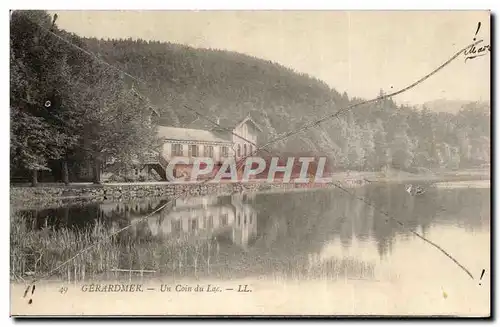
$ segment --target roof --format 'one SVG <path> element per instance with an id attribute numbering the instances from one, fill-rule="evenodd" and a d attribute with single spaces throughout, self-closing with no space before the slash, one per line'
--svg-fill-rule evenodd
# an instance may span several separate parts
<path id="1" fill-rule="evenodd" d="M 201 117 L 197 116 L 197 118 L 186 126 L 193 129 L 199 129 L 210 130 L 217 126 L 216 125 L 212 123 Z M 216 121 L 215 119 L 212 121 Z"/>
<path id="2" fill-rule="evenodd" d="M 158 126 L 157 132 L 159 137 L 171 140 L 193 141 L 210 142 L 215 142 L 224 143 L 231 142 L 231 134 L 226 132 L 226 133 L 196 129 L 180 128 L 174 127 Z"/>
<path id="3" fill-rule="evenodd" d="M 219 127 L 212 122 L 217 122 L 217 118 L 207 118 L 211 120 L 210 121 L 202 117 L 198 117 L 192 122 L 188 124 L 188 127 L 196 129 L 200 129 L 211 130 L 220 129 L 220 127 L 227 129 L 233 129 L 249 121 L 260 131 L 262 132 L 262 128 L 252 119 L 250 115 L 245 116 L 247 117 L 241 118 L 219 118 Z"/>
<path id="4" fill-rule="evenodd" d="M 257 129 L 261 132 L 262 132 L 262 128 L 248 115 L 246 118 L 237 125 L 235 126 L 238 127 L 244 124 L 244 123 L 251 122 L 254 126 Z"/>

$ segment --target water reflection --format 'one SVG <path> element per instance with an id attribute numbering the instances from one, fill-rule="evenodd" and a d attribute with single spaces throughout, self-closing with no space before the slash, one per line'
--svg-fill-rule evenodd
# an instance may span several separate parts
<path id="1" fill-rule="evenodd" d="M 150 236 L 154 238 L 184 239 L 207 239 L 214 238 L 220 242 L 226 239 L 246 250 L 250 239 L 257 234 L 257 214 L 254 209 L 255 195 L 241 195 L 237 194 L 229 197 L 223 197 L 211 196 L 175 199 L 171 204 L 144 220 L 144 216 L 167 204 L 166 200 L 113 204 L 100 204 L 101 217 L 111 219 L 111 227 L 113 231 L 123 227 L 123 220 L 116 217 L 128 217 L 126 223 L 133 223 L 132 233 L 137 237 Z"/>
<path id="2" fill-rule="evenodd" d="M 211 267 L 210 272 L 226 270 L 230 276 L 256 274 L 291 274 L 297 277 L 328 277 L 344 275 L 366 278 L 373 276 L 377 262 L 391 256 L 393 247 L 404 247 L 404 242 L 414 242 L 412 231 L 425 235 L 435 228 L 461 228 L 464 233 L 483 230 L 489 231 L 490 217 L 490 189 L 449 189 L 429 188 L 423 197 L 413 197 L 406 193 L 403 186 L 390 186 L 370 185 L 352 190 L 354 197 L 340 190 L 326 190 L 265 194 L 238 194 L 230 196 L 212 196 L 178 199 L 155 212 L 167 203 L 167 199 L 143 199 L 139 201 L 95 204 L 82 207 L 68 207 L 26 212 L 33 217 L 33 227 L 38 228 L 45 226 L 80 228 L 98 221 L 111 231 L 119 230 L 132 222 L 134 226 L 115 236 L 119 243 L 140 248 L 159 249 L 160 242 L 181 242 L 193 243 L 208 242 L 202 256 Z M 141 268 L 148 269 L 162 265 L 153 259 L 149 262 L 141 261 Z M 375 252 L 379 257 L 359 255 L 361 252 Z M 384 212 L 401 222 L 404 227 L 387 217 Z M 147 220 L 141 218 L 154 212 Z M 196 247 L 196 261 L 200 248 Z"/>

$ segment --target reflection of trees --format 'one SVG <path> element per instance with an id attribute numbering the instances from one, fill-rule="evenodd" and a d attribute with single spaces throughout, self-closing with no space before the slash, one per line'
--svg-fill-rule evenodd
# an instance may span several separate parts
<path id="1" fill-rule="evenodd" d="M 309 251 L 315 252 L 326 241 L 338 237 L 344 246 L 349 246 L 354 236 L 362 241 L 372 237 L 376 242 L 380 256 L 390 252 L 396 236 L 412 237 L 411 231 L 425 233 L 436 224 L 450 224 L 464 226 L 470 229 L 477 229 L 489 223 L 489 189 L 460 189 L 446 190 L 430 188 L 423 197 L 412 197 L 405 192 L 402 185 L 390 185 L 384 186 L 370 185 L 367 187 L 349 191 L 356 196 L 351 196 L 340 190 L 326 190 L 298 193 L 263 195 L 257 196 L 257 205 L 259 209 L 259 233 L 265 247 L 274 250 L 278 248 L 303 253 Z M 404 228 L 380 212 L 385 212 L 405 225 Z M 374 206 L 368 205 L 358 197 L 363 198 Z"/>
<path id="2" fill-rule="evenodd" d="M 83 206 L 75 205 L 70 206 L 66 206 L 55 208 L 48 208 L 37 210 L 20 210 L 19 213 L 28 218 L 33 222 L 32 227 L 36 229 L 42 228 L 46 226 L 57 228 L 68 227 L 74 229 L 82 229 L 90 224 L 92 224 L 101 217 L 98 205 L 87 205 Z"/>
<path id="3" fill-rule="evenodd" d="M 270 249 L 291 249 L 296 250 L 300 247 L 301 251 L 308 253 L 307 249 L 318 250 L 321 248 L 323 242 L 329 239 L 329 235 L 328 231 L 333 229 L 342 216 L 336 209 L 337 206 L 344 205 L 342 201 L 334 201 L 330 193 L 324 191 L 320 192 L 310 192 L 282 194 L 272 194 L 258 195 L 256 200 L 257 204 L 259 224 L 258 233 L 261 237 L 265 246 Z"/>

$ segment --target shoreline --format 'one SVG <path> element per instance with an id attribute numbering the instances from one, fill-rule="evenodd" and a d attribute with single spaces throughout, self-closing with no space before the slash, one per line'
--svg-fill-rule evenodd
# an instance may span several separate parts
<path id="1" fill-rule="evenodd" d="M 89 204 L 99 202 L 107 202 L 126 201 L 154 197 L 164 197 L 169 198 L 183 192 L 187 196 L 203 196 L 213 194 L 228 195 L 236 193 L 254 192 L 258 193 L 300 191 L 329 188 L 335 188 L 338 183 L 343 187 L 350 188 L 360 187 L 370 184 L 437 183 L 477 181 L 490 181 L 491 177 L 489 172 L 467 172 L 461 171 L 452 173 L 416 175 L 412 174 L 399 174 L 387 175 L 375 172 L 357 172 L 332 174 L 331 181 L 319 183 L 297 183 L 292 181 L 285 183 L 278 180 L 271 182 L 264 180 L 251 180 L 247 182 L 233 182 L 229 181 L 219 182 L 204 182 L 200 181 L 188 182 L 144 182 L 91 184 L 93 183 L 77 183 L 66 185 L 59 183 L 41 184 L 35 187 L 23 185 L 10 185 L 10 208 L 41 207 L 47 207 L 62 206 L 72 204 Z"/>

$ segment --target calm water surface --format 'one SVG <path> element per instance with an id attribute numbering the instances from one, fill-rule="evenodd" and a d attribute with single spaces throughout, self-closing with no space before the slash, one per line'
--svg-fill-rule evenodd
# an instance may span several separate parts
<path id="1" fill-rule="evenodd" d="M 160 274 L 184 276 L 235 278 L 244 276 L 284 278 L 329 279 L 341 278 L 375 280 L 396 278 L 404 272 L 408 276 L 425 268 L 426 256 L 432 253 L 434 262 L 454 266 L 452 262 L 437 250 L 414 235 L 414 231 L 440 245 L 461 262 L 476 264 L 478 252 L 472 244 L 481 244 L 483 250 L 489 251 L 490 215 L 490 188 L 429 187 L 424 195 L 414 197 L 405 192 L 403 185 L 370 185 L 351 190 L 355 197 L 337 189 L 263 194 L 237 194 L 230 196 L 211 196 L 178 199 L 144 221 L 140 219 L 166 203 L 166 198 L 144 199 L 139 201 L 107 203 L 25 211 L 32 219 L 34 229 L 49 226 L 55 228 L 85 229 L 99 222 L 112 232 L 132 222 L 138 223 L 115 237 L 124 250 L 128 247 L 142 248 L 147 253 L 149 248 L 165 247 L 179 240 L 195 245 L 195 256 L 191 253 L 180 254 L 164 265 L 155 262 L 154 254 L 145 254 L 143 261 L 124 257 L 118 269 L 151 269 Z M 481 263 L 488 262 L 489 253 L 482 253 Z M 385 212 L 405 226 L 389 218 L 380 212 Z"/>

